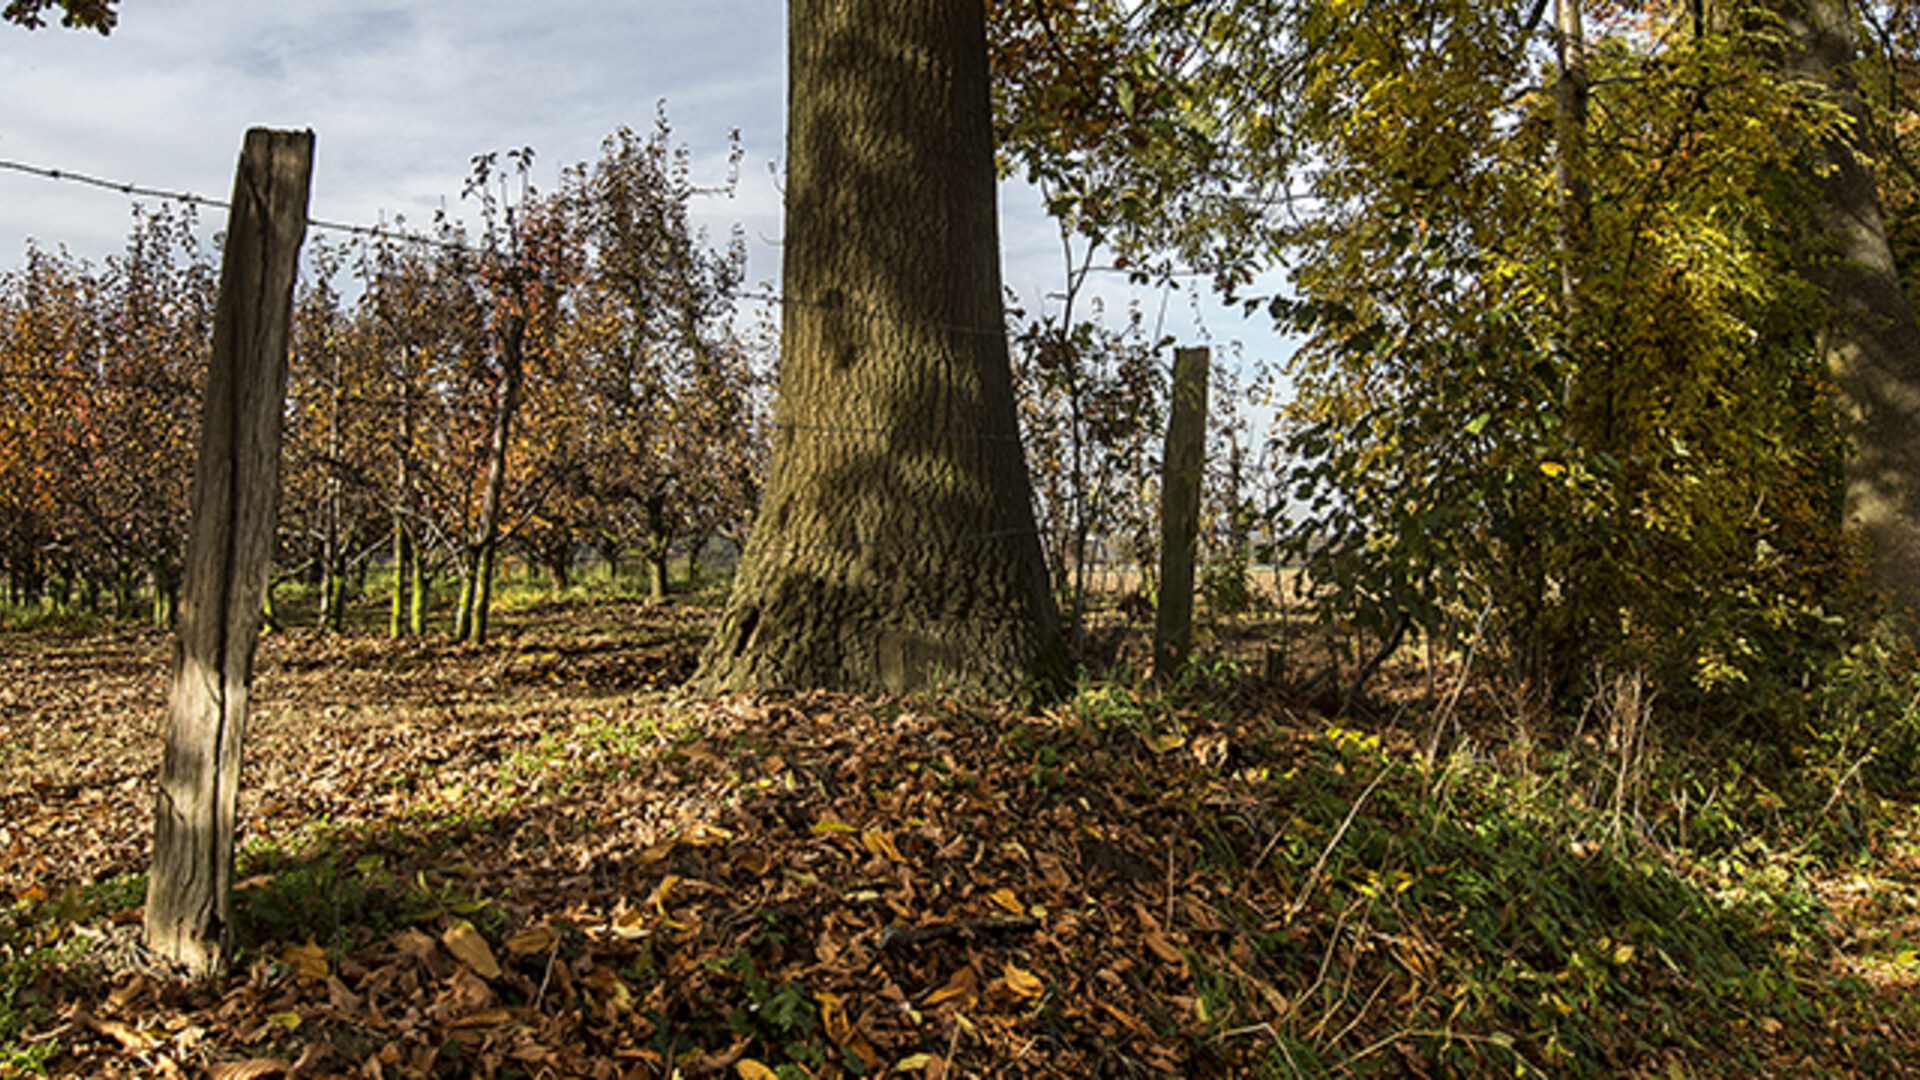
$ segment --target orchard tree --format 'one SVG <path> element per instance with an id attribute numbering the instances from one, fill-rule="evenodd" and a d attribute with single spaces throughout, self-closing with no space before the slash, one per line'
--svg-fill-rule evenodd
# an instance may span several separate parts
<path id="1" fill-rule="evenodd" d="M 0 413 L 17 436 L 0 455 L 11 512 L 6 526 L 10 580 L 32 600 L 51 585 L 57 605 L 79 598 L 94 609 L 108 592 L 125 615 L 140 584 L 152 583 L 158 618 L 170 618 L 183 536 L 199 363 L 204 359 L 213 300 L 213 269 L 195 245 L 191 213 L 137 210 L 126 249 L 98 269 L 70 256 L 29 249 L 26 267 L 5 279 L 5 320 L 0 375 L 8 401 Z"/>
<path id="2" fill-rule="evenodd" d="M 678 543 L 697 544 L 729 523 L 721 505 L 738 502 L 744 443 L 761 435 L 754 413 L 752 360 L 732 326 L 746 255 L 744 238 L 737 229 L 725 249 L 715 250 L 688 219 L 690 201 L 703 192 L 691 181 L 689 155 L 671 145 L 671 130 L 663 110 L 647 138 L 625 128 L 606 139 L 600 160 L 571 171 L 563 193 L 585 247 L 585 273 L 576 297 L 565 352 L 577 378 L 588 430 L 582 434 L 581 483 L 590 502 L 591 530 L 605 549 L 637 549 L 647 561 L 652 596 L 666 596 L 668 558 Z"/>
<path id="3" fill-rule="evenodd" d="M 375 549 L 383 545 L 389 525 L 389 464 L 397 449 L 386 437 L 388 419 L 399 403 L 391 396 L 380 339 L 371 320 L 345 304 L 334 282 L 352 254 L 351 249 L 329 246 L 321 239 L 311 244 L 305 276 L 294 300 L 280 524 L 285 556 L 318 588 L 317 622 L 322 629 L 343 630 L 347 605 Z"/>
<path id="4" fill-rule="evenodd" d="M 77 573 L 77 561 L 89 550 L 88 537 L 74 508 L 85 475 L 80 422 L 100 348 L 95 306 L 96 283 L 91 269 L 69 254 L 29 246 L 25 265 L 0 279 L 0 417 L 0 510 L 0 535 L 5 535 L 6 567 L 14 604 L 35 602 L 48 595 L 63 603 Z"/>
<path id="5" fill-rule="evenodd" d="M 473 419 L 475 373 L 484 370 L 484 310 L 459 233 L 443 219 L 426 235 L 381 239 L 362 248 L 354 270 L 363 285 L 356 315 L 378 360 L 385 432 L 382 471 L 390 479 L 386 501 L 393 541 L 389 631 L 394 637 L 425 633 L 433 577 L 456 558 L 470 513 L 467 478 L 477 469 L 478 422 Z"/>
<path id="6" fill-rule="evenodd" d="M 576 269 L 566 218 L 557 203 L 537 198 L 530 180 L 533 152 L 525 148 L 508 153 L 514 179 L 501 170 L 496 155 L 478 155 L 465 193 L 479 200 L 483 222 L 480 255 L 474 268 L 486 296 L 486 368 L 480 373 L 487 385 L 491 408 L 485 435 L 486 457 L 477 518 L 462 540 L 461 559 L 462 595 L 456 612 L 455 639 L 485 642 L 494 573 L 507 512 L 509 456 L 530 362 L 543 362 L 560 323 L 562 301 Z"/>
<path id="7" fill-rule="evenodd" d="M 984 5 L 980 0 L 792 0 L 789 4 L 789 99 L 782 361 L 776 394 L 771 472 L 727 610 L 703 657 L 700 681 L 710 688 L 815 687 L 897 692 L 947 681 L 994 692 L 1018 689 L 1059 648 L 1017 425 L 1001 301 Z"/>
<path id="8" fill-rule="evenodd" d="M 1070 290 L 1061 314 L 1030 319 L 1015 335 L 1014 365 L 1016 394 L 1036 491 L 1036 505 L 1055 595 L 1065 612 L 1068 641 L 1076 653 L 1083 649 L 1091 570 L 1102 547 L 1124 554 L 1149 576 L 1157 566 L 1158 444 L 1165 432 L 1166 374 L 1156 358 L 1162 345 L 1147 334 L 1139 310 L 1130 311 L 1123 329 L 1108 328 L 1099 318 L 1075 320 Z"/>
<path id="9" fill-rule="evenodd" d="M 125 252 L 108 258 L 97 295 L 101 325 L 101 371 L 89 401 L 90 419 L 81 426 L 90 440 L 75 505 L 87 514 L 92 544 L 105 560 L 100 577 L 111 583 L 122 611 L 130 609 L 134 588 L 143 581 L 152 583 L 157 619 L 170 621 L 181 573 L 197 422 L 195 410 L 211 338 L 218 275 L 211 260 L 198 246 L 192 212 L 164 210 L 137 210 Z"/>

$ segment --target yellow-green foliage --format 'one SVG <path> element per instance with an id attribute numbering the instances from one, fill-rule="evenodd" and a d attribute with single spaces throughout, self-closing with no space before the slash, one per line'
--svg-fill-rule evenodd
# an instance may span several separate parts
<path id="1" fill-rule="evenodd" d="M 1459 0 L 1412 0 L 1354 20 L 1334 1 L 1301 6 L 1300 41 L 1312 41 L 1294 104 L 1304 148 L 1291 173 L 1321 200 L 1318 213 L 1278 234 L 1304 301 L 1275 307 L 1309 334 L 1293 372 L 1301 394 L 1290 414 L 1301 496 L 1320 497 L 1303 538 L 1330 606 L 1382 625 L 1401 611 L 1456 641 L 1482 633 L 1515 677 L 1539 688 L 1567 687 L 1594 663 L 1646 666 L 1673 687 L 1715 692 L 1748 684 L 1828 626 L 1822 604 L 1844 577 L 1834 486 L 1839 447 L 1812 347 L 1818 312 L 1785 240 L 1803 188 L 1800 149 L 1837 123 L 1838 111 L 1779 67 L 1785 36 L 1764 8 L 1739 8 L 1703 31 L 1653 18 L 1594 28 L 1588 60 L 1594 93 L 1574 167 L 1587 181 L 1590 239 L 1581 251 L 1562 229 L 1578 208 L 1557 174 L 1556 62 L 1513 11 Z"/>

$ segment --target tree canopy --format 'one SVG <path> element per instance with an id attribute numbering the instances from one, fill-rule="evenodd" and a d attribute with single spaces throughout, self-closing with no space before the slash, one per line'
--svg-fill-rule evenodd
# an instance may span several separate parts
<path id="1" fill-rule="evenodd" d="M 105 36 L 117 25 L 119 0 L 8 0 L 6 7 L 0 13 L 0 18 L 29 29 L 44 27 L 49 11 L 60 10 L 61 25 L 71 28 L 92 29 Z"/>
<path id="2" fill-rule="evenodd" d="M 1498 659 L 1517 685 L 1552 695 L 1612 666 L 1657 670 L 1668 686 L 1713 694 L 1783 675 L 1782 655 L 1819 662 L 1836 607 L 1873 553 L 1842 525 L 1844 463 L 1871 451 L 1839 408 L 1823 345 L 1839 317 L 1814 269 L 1831 261 L 1818 227 L 1817 153 L 1850 128 L 1845 83 L 1810 77 L 1800 65 L 1799 6 L 1768 0 L 1691 3 L 1236 0 L 1141 4 L 1009 2 L 997 5 L 1004 161 L 1044 186 L 1056 214 L 1139 276 L 1202 269 L 1222 293 L 1298 336 L 1283 427 L 1289 491 L 1267 513 L 1309 567 L 1326 611 L 1386 634 L 1403 620 Z M 1868 5 L 1853 32 L 1868 57 L 1852 78 L 1899 102 L 1912 65 L 1895 56 L 1912 19 L 1905 5 Z M 1885 107 L 1861 121 L 1876 152 L 1898 161 L 1899 126 Z M 1247 295 L 1258 273 L 1279 266 L 1288 279 L 1280 295 Z"/>

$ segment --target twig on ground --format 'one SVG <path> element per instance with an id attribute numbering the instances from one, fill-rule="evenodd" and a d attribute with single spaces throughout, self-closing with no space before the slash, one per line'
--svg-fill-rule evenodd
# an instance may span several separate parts
<path id="1" fill-rule="evenodd" d="M 1375 789 L 1394 769 L 1393 763 L 1387 763 L 1353 803 L 1343 821 L 1319 857 L 1286 914 L 1285 921 L 1291 923 L 1308 902 L 1328 859 L 1344 837 L 1358 813 Z"/>
<path id="2" fill-rule="evenodd" d="M 920 926 L 888 926 L 880 935 L 878 949 L 883 951 L 893 947 L 922 944 L 929 941 L 959 937 L 969 937 L 983 933 L 1031 933 L 1041 928 L 1037 920 L 999 917 L 943 922 Z"/>

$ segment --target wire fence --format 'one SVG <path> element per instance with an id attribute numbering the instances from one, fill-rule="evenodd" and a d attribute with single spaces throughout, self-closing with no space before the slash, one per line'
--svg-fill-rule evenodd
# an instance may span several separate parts
<path id="1" fill-rule="evenodd" d="M 938 443 L 1008 446 L 1023 454 L 1025 441 L 1020 433 L 967 430 L 936 430 L 905 425 L 839 425 L 788 420 L 759 425 L 768 435 L 843 440 L 891 440 L 916 446 Z M 948 532 L 909 536 L 841 536 L 817 542 L 746 548 L 742 555 L 754 559 L 792 558 L 806 553 L 982 544 L 1033 536 L 1045 539 L 1054 529 L 1037 525 L 1009 528 L 999 527 L 958 534 Z M 732 301 L 828 311 L 842 317 L 952 335 L 1008 339 L 1007 324 L 969 325 L 942 320 L 901 316 L 854 304 L 843 298 L 817 301 L 763 289 L 735 294 Z M 103 178 L 79 171 L 0 159 L 0 170 L 56 182 L 77 184 L 132 198 L 148 198 L 198 208 L 231 211 L 229 201 L 152 185 Z M 489 250 L 455 237 L 307 217 L 308 229 L 384 243 L 405 244 L 476 256 L 489 254 Z M 36 383 L 130 390 L 148 390 L 175 398 L 194 389 L 191 383 L 173 378 L 126 380 L 108 376 L 37 372 L 0 371 L 0 383 Z M 306 399 L 342 407 L 445 411 L 459 407 L 444 394 L 374 395 L 324 388 L 306 393 Z"/>
<path id="2" fill-rule="evenodd" d="M 143 184 L 102 178 L 76 171 L 42 166 L 0 158 L 0 171 L 8 171 L 54 181 L 80 184 L 133 197 L 146 197 L 189 206 L 231 211 L 231 202 L 189 192 L 170 190 Z M 992 327 L 968 326 L 930 319 L 904 318 L 854 306 L 844 301 L 819 301 L 792 297 L 762 290 L 739 295 L 738 300 L 786 306 L 800 305 L 841 313 L 852 317 L 968 335 L 1001 336 L 1007 331 L 1004 325 Z M 340 222 L 308 216 L 306 224 L 309 229 L 368 239 L 423 246 L 475 256 L 488 254 L 488 250 L 463 241 L 382 227 Z"/>
<path id="3" fill-rule="evenodd" d="M 231 211 L 231 202 L 188 192 L 167 190 L 142 184 L 105 179 L 76 171 L 39 166 L 0 158 L 0 170 L 34 176 L 54 181 L 74 183 L 114 192 L 130 197 L 146 197 L 189 206 Z M 309 217 L 306 223 L 309 229 L 381 240 L 428 246 L 470 253 L 476 250 L 471 245 L 416 233 L 401 232 L 382 227 L 343 223 Z"/>

